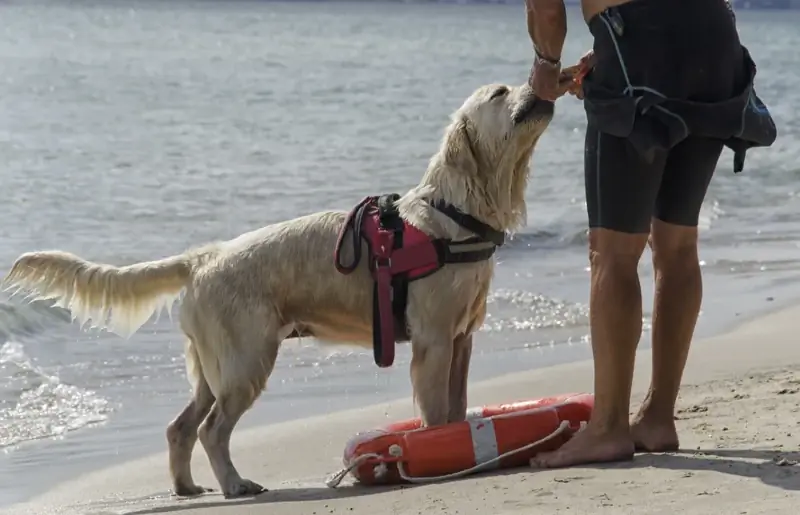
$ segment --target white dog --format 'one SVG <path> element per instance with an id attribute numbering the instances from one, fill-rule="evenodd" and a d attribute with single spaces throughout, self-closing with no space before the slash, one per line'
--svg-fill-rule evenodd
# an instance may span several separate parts
<path id="1" fill-rule="evenodd" d="M 226 498 L 263 492 L 262 486 L 241 477 L 231 462 L 229 443 L 235 424 L 263 390 L 274 365 L 281 341 L 290 336 L 311 335 L 323 341 L 378 345 L 373 314 L 380 293 L 375 241 L 338 238 L 359 229 L 343 212 L 321 212 L 255 230 L 228 241 L 209 244 L 169 258 L 119 267 L 93 263 L 63 251 L 28 252 L 18 258 L 3 283 L 9 288 L 28 291 L 34 299 L 55 299 L 78 319 L 127 336 L 136 331 L 160 307 L 184 294 L 180 307 L 180 326 L 187 337 L 186 362 L 194 398 L 168 427 L 169 462 L 175 494 L 193 495 L 208 491 L 193 482 L 189 459 L 198 436 L 209 458 L 214 473 Z M 525 193 L 530 160 L 535 144 L 553 117 L 553 104 L 536 98 L 528 86 L 487 85 L 476 90 L 453 115 L 439 150 L 432 158 L 421 183 L 389 206 L 409 233 L 439 242 L 439 257 L 473 249 L 484 257 L 458 262 L 447 260 L 409 283 L 399 315 L 398 340 L 411 339 L 412 351 L 411 376 L 415 398 L 426 426 L 464 420 L 466 408 L 466 387 L 473 332 L 483 324 L 493 268 L 491 254 L 499 243 L 493 238 L 521 225 L 526 219 Z M 339 260 L 356 263 L 351 273 L 337 273 L 331 255 L 341 243 Z M 433 248 L 427 239 L 421 244 L 426 250 Z M 371 259 L 358 261 L 358 253 Z"/>

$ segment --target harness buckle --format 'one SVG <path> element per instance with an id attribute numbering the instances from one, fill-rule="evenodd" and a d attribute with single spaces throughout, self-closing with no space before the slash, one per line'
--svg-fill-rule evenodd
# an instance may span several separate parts
<path id="1" fill-rule="evenodd" d="M 377 257 L 374 261 L 376 269 L 386 268 L 391 269 L 392 263 L 391 257 Z"/>

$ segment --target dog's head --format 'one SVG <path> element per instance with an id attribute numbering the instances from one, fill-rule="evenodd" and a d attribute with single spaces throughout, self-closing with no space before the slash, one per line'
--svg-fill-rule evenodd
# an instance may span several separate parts
<path id="1" fill-rule="evenodd" d="M 452 121 L 445 134 L 440 154 L 449 173 L 460 176 L 460 180 L 470 191 L 462 192 L 468 197 L 482 196 L 481 202 L 476 202 L 475 209 L 486 212 L 476 214 L 487 220 L 495 218 L 498 228 L 509 229 L 524 222 L 525 207 L 524 200 L 530 157 L 538 140 L 552 119 L 554 112 L 554 103 L 537 98 L 528 85 L 518 86 L 493 84 L 480 87 L 472 93 L 452 116 Z M 465 198 L 466 203 L 471 203 L 469 198 Z"/>

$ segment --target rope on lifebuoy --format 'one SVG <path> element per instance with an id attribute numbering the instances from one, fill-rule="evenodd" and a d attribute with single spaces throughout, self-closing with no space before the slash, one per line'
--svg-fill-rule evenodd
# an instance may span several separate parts
<path id="1" fill-rule="evenodd" d="M 381 460 L 383 456 L 373 453 L 367 453 L 356 458 L 346 467 L 330 477 L 326 482 L 326 486 L 330 488 L 336 488 L 352 470 L 357 468 L 367 461 L 373 459 Z"/>
<path id="2" fill-rule="evenodd" d="M 417 484 L 435 482 L 460 478 L 479 471 L 487 466 L 497 462 L 505 458 L 528 450 L 549 441 L 570 430 L 570 422 L 565 420 L 560 423 L 559 427 L 547 436 L 537 441 L 507 452 L 485 462 L 476 465 L 468 469 L 445 475 L 428 477 L 410 477 L 405 473 L 402 462 L 398 461 L 397 466 L 400 475 L 402 479 L 408 482 Z M 585 423 L 581 422 L 581 430 Z"/>
<path id="3" fill-rule="evenodd" d="M 400 477 L 410 483 L 420 484 L 460 478 L 479 471 L 490 465 L 510 456 L 527 451 L 551 440 L 570 430 L 570 421 L 564 420 L 551 434 L 537 441 L 507 452 L 485 462 L 476 465 L 468 469 L 445 475 L 429 477 L 412 477 L 407 475 L 401 461 L 397 460 L 397 466 Z M 347 466 L 329 478 L 325 484 L 330 488 L 336 488 L 350 472 L 369 460 L 376 459 L 381 462 L 375 467 L 385 467 L 383 456 L 373 453 L 369 453 L 357 457 Z M 389 450 L 392 457 L 396 459 L 402 456 L 402 448 L 394 444 Z M 581 421 L 579 432 L 585 427 L 586 423 Z"/>

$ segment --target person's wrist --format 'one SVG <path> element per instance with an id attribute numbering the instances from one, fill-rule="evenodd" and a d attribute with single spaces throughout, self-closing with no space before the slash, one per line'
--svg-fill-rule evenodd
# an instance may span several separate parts
<path id="1" fill-rule="evenodd" d="M 535 57 L 538 63 L 545 64 L 555 68 L 560 68 L 561 64 L 560 57 L 555 57 L 544 55 L 539 49 L 534 46 L 534 51 Z"/>

